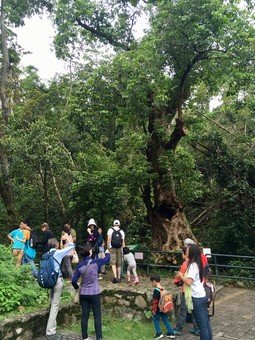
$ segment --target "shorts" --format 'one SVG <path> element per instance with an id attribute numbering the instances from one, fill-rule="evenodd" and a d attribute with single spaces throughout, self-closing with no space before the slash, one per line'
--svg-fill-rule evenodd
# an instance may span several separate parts
<path id="1" fill-rule="evenodd" d="M 122 259 L 122 248 L 111 248 L 109 249 L 111 257 L 110 263 L 111 267 L 112 265 L 116 265 L 116 267 L 121 267 Z"/>

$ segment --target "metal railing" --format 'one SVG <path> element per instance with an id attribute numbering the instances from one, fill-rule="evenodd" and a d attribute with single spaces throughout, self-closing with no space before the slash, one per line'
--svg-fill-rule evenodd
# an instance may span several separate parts
<path id="1" fill-rule="evenodd" d="M 208 256 L 208 263 L 211 270 L 211 277 L 239 280 L 248 280 L 255 281 L 255 256 L 246 256 L 238 255 L 220 254 L 213 253 Z M 146 269 L 147 273 L 151 273 L 151 269 L 159 268 L 162 269 L 169 269 L 174 271 L 178 270 L 182 262 L 182 257 L 180 252 L 155 251 L 156 250 L 135 250 L 134 252 L 137 264 L 137 265 Z"/>

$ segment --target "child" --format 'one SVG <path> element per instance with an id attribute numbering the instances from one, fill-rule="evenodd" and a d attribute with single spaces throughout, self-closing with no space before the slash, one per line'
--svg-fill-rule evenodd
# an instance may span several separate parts
<path id="1" fill-rule="evenodd" d="M 127 272 L 127 279 L 128 283 L 130 283 L 131 269 L 135 279 L 133 283 L 135 285 L 137 285 L 139 282 L 138 276 L 136 270 L 136 262 L 134 256 L 131 252 L 128 247 L 123 247 L 124 261 L 126 261 L 128 265 Z"/>
<path id="2" fill-rule="evenodd" d="M 153 320 L 156 333 L 154 336 L 155 339 L 160 339 L 164 337 L 161 330 L 160 325 L 160 318 L 161 318 L 167 330 L 165 337 L 173 339 L 175 339 L 175 336 L 172 328 L 168 319 L 168 317 L 167 313 L 164 313 L 160 311 L 158 306 L 160 298 L 160 290 L 164 288 L 160 285 L 160 276 L 158 275 L 151 275 L 150 279 L 154 288 L 153 294 L 153 298 L 151 306 L 152 311 L 153 315 Z"/>

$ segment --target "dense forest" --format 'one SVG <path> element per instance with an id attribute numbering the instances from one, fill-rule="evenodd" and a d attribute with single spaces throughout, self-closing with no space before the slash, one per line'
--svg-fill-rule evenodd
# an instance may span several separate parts
<path id="1" fill-rule="evenodd" d="M 0 213 L 1 239 L 6 241 L 5 235 L 18 224 L 20 219 L 27 217 L 34 228 L 46 221 L 57 231 L 65 221 L 70 221 L 81 236 L 88 220 L 92 216 L 106 230 L 115 218 L 120 219 L 131 243 L 140 242 L 154 248 L 169 250 L 179 248 L 185 237 L 193 237 L 216 252 L 254 255 L 255 229 L 255 114 L 255 41 L 254 2 L 233 0 L 96 0 L 1 0 L 0 109 Z M 17 43 L 15 28 L 24 25 L 26 19 L 35 14 L 49 15 L 56 29 L 54 41 L 56 55 L 70 63 L 70 73 L 56 77 L 45 85 L 32 65 L 23 70 L 19 64 L 24 51 Z M 142 38 L 137 38 L 136 30 L 143 24 L 146 28 Z"/>

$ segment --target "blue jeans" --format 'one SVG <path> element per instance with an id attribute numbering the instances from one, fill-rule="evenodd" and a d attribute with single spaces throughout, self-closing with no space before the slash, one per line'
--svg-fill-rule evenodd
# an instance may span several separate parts
<path id="1" fill-rule="evenodd" d="M 96 294 L 98 295 L 80 295 L 80 303 L 82 310 L 82 317 L 81 321 L 82 335 L 83 339 L 89 338 L 88 337 L 88 321 L 90 312 L 90 308 L 92 308 L 94 319 L 94 323 L 96 334 L 96 339 L 98 340 L 102 339 L 102 328 L 101 313 L 101 309 L 100 294 Z"/>
<path id="2" fill-rule="evenodd" d="M 196 298 L 192 297 L 193 305 L 193 313 L 194 315 L 200 331 L 200 340 L 212 340 L 212 332 L 208 314 L 207 307 L 207 299 L 206 297 L 200 298 Z"/>
<path id="3" fill-rule="evenodd" d="M 168 333 L 172 333 L 173 331 L 173 330 L 171 326 L 168 318 L 168 314 L 166 313 L 160 312 L 156 312 L 156 314 L 153 314 L 153 320 L 156 334 L 161 334 L 162 332 L 160 326 L 160 318 L 161 318 L 166 328 Z"/>
<path id="4" fill-rule="evenodd" d="M 22 264 L 26 264 L 24 265 L 29 264 L 31 267 L 32 271 L 32 275 L 36 278 L 38 277 L 38 271 L 35 264 L 33 259 L 31 259 L 28 255 L 24 253 L 23 256 L 22 260 Z"/>

